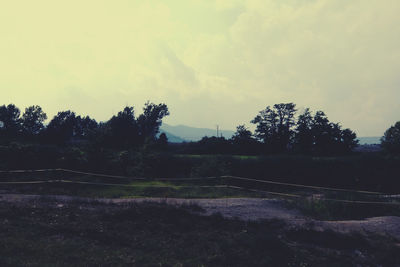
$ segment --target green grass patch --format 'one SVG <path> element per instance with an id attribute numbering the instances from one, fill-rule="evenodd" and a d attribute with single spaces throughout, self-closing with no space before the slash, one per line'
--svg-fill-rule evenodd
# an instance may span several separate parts
<path id="1" fill-rule="evenodd" d="M 322 220 L 359 220 L 372 217 L 385 216 L 400 216 L 400 205 L 376 204 L 347 203 L 325 200 L 298 199 L 296 200 L 286 200 L 285 202 L 287 207 L 300 210 L 303 214 L 312 218 Z"/>

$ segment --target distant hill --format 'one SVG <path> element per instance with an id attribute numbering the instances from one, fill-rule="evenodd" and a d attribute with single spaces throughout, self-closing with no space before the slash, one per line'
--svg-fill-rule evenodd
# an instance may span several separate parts
<path id="1" fill-rule="evenodd" d="M 194 141 L 198 141 L 205 136 L 211 137 L 212 136 L 216 136 L 216 129 L 202 128 L 192 127 L 184 125 L 178 125 L 174 126 L 163 123 L 160 129 L 160 133 L 165 132 L 169 141 L 173 143 L 178 143 Z M 373 136 L 371 137 L 358 137 L 359 143 L 361 145 L 367 145 L 380 144 L 380 137 Z M 229 130 L 221 130 L 218 132 L 227 139 L 231 138 L 235 131 Z"/>
<path id="2" fill-rule="evenodd" d="M 371 144 L 379 144 L 381 143 L 380 140 L 381 137 L 358 137 L 359 143 L 361 145 L 366 144 L 370 145 Z"/>
<path id="3" fill-rule="evenodd" d="M 212 136 L 216 136 L 216 129 L 202 128 L 191 127 L 189 126 L 183 125 L 179 125 L 173 126 L 166 124 L 162 124 L 161 129 L 160 127 L 160 132 L 165 132 L 170 142 L 175 142 L 167 135 L 169 134 L 172 136 L 179 138 L 175 140 L 177 140 L 177 143 L 179 139 L 182 140 L 179 142 L 190 141 L 197 141 L 201 139 L 202 137 L 206 136 L 210 137 Z M 219 132 L 223 137 L 228 138 L 226 139 L 231 138 L 234 133 L 234 131 L 228 130 L 220 130 Z"/>

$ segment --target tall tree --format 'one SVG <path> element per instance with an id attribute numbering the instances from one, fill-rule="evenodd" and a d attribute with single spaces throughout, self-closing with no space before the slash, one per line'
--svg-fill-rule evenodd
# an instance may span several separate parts
<path id="1" fill-rule="evenodd" d="M 317 111 L 314 116 L 313 121 L 312 131 L 314 140 L 314 151 L 319 152 L 317 153 L 322 153 L 330 150 L 329 144 L 331 143 L 331 126 L 329 121 L 326 115 L 323 111 Z"/>
<path id="2" fill-rule="evenodd" d="M 314 143 L 313 146 L 313 151 L 319 153 L 325 154 L 340 153 L 346 153 L 350 152 L 358 143 L 356 134 L 349 129 L 342 130 L 342 128 L 339 123 L 333 123 L 329 121 L 325 113 L 321 111 L 317 111 L 313 119 L 312 131 Z"/>
<path id="3" fill-rule="evenodd" d="M 75 136 L 86 139 L 91 138 L 92 138 L 98 128 L 98 124 L 96 120 L 92 119 L 88 116 L 83 117 L 79 116 L 76 119 L 74 127 L 75 129 Z"/>
<path id="4" fill-rule="evenodd" d="M 252 132 L 244 125 L 241 125 L 237 126 L 236 131 L 232 137 L 231 140 L 233 147 L 235 153 L 243 154 L 256 153 L 258 149 L 259 144 L 253 136 Z"/>
<path id="5" fill-rule="evenodd" d="M 264 109 L 265 110 L 260 111 L 258 115 L 250 122 L 257 125 L 256 127 L 255 134 L 255 135 L 258 140 L 265 143 L 272 142 L 276 134 L 277 130 L 277 115 L 275 111 L 268 106 Z"/>
<path id="6" fill-rule="evenodd" d="M 0 107 L 0 120 L 1 124 L 0 130 L 1 128 L 1 134 L 6 137 L 15 137 L 19 133 L 21 129 L 20 120 L 20 111 L 18 107 L 17 108 L 14 104 L 10 104 L 6 106 L 5 105 L 1 106 Z"/>
<path id="7" fill-rule="evenodd" d="M 115 116 L 114 116 L 107 122 L 106 126 L 108 133 L 109 138 L 107 142 L 119 146 L 129 146 L 133 145 L 138 144 L 138 139 L 139 135 L 137 123 L 134 114 L 134 108 L 127 106 Z"/>
<path id="8" fill-rule="evenodd" d="M 358 144 L 357 136 L 356 133 L 351 130 L 347 128 L 348 129 L 344 129 L 341 133 L 341 138 L 343 146 L 343 148 L 345 152 L 349 152 L 353 150 Z"/>
<path id="9" fill-rule="evenodd" d="M 296 111 L 295 107 L 296 105 L 292 103 L 282 103 L 280 104 L 275 104 L 271 109 L 269 105 L 257 115 L 251 122 L 252 123 L 256 124 L 255 136 L 261 141 L 265 143 L 270 150 L 277 152 L 281 152 L 287 150 L 294 132 L 293 131 L 293 127 L 295 124 L 295 118 L 294 118 Z"/>
<path id="10" fill-rule="evenodd" d="M 313 118 L 309 108 L 306 108 L 304 112 L 300 115 L 299 116 L 296 125 L 294 143 L 295 150 L 296 150 L 303 153 L 308 153 L 312 151 L 313 143 L 314 141 L 312 129 L 313 125 Z"/>
<path id="11" fill-rule="evenodd" d="M 236 131 L 232 137 L 233 144 L 234 143 L 246 143 L 244 144 L 254 141 L 252 133 L 245 125 L 239 125 L 238 127 L 237 125 Z"/>
<path id="12" fill-rule="evenodd" d="M 67 110 L 69 111 L 63 111 L 58 113 L 50 122 L 47 127 L 46 131 L 46 135 L 49 141 L 57 143 L 64 143 L 68 141 L 75 136 L 76 132 L 76 116 L 74 112 Z"/>
<path id="13" fill-rule="evenodd" d="M 142 140 L 150 139 L 151 140 L 155 140 L 156 136 L 159 132 L 159 129 L 162 123 L 162 119 L 170 114 L 167 105 L 162 103 L 157 105 L 153 103 L 147 102 L 143 109 L 143 113 L 139 116 L 137 120 L 140 134 Z"/>
<path id="14" fill-rule="evenodd" d="M 47 118 L 47 114 L 43 112 L 41 107 L 36 105 L 37 106 L 31 106 L 26 108 L 24 113 L 21 118 L 22 128 L 25 134 L 32 136 L 37 135 L 44 129 L 44 122 Z"/>
<path id="15" fill-rule="evenodd" d="M 382 148 L 391 153 L 396 153 L 396 154 L 400 153 L 400 121 L 399 121 L 385 131 L 384 135 L 381 139 Z"/>

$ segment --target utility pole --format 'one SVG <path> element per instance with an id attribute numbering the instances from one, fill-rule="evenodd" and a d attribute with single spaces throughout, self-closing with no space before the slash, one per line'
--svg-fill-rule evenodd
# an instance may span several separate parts
<path id="1" fill-rule="evenodd" d="M 219 125 L 216 125 L 217 129 L 217 139 L 219 136 Z"/>

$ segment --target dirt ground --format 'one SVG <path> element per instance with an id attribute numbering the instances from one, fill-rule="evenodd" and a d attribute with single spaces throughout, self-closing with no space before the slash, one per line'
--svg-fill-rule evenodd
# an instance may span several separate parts
<path id="1" fill-rule="evenodd" d="M 239 198 L 213 199 L 188 199 L 166 198 L 141 198 L 119 199 L 104 199 L 100 198 L 96 199 L 67 196 L 47 196 L 33 195 L 11 194 L 0 194 L 0 201 L 9 202 L 22 205 L 31 201 L 45 198 L 54 201 L 54 205 L 62 205 L 71 201 L 95 201 L 103 203 L 109 203 L 120 204 L 129 203 L 152 202 L 162 203 L 179 206 L 196 204 L 205 210 L 204 215 L 210 215 L 215 213 L 219 213 L 226 218 L 237 218 L 244 220 L 252 221 L 264 219 L 280 219 L 285 221 L 289 227 L 304 228 L 323 231 L 324 230 L 331 230 L 344 233 L 352 232 L 381 234 L 388 235 L 395 238 L 400 241 L 400 217 L 392 216 L 379 217 L 369 218 L 365 220 L 331 221 L 321 221 L 312 219 L 305 216 L 296 210 L 286 208 L 281 200 L 273 199 Z"/>

